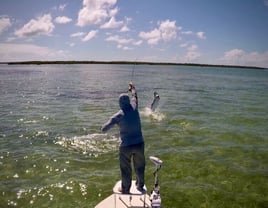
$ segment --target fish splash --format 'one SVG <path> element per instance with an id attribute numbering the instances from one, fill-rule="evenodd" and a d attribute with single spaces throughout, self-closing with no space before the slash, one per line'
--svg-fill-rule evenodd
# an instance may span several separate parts
<path id="1" fill-rule="evenodd" d="M 151 118 L 151 119 L 159 122 L 166 118 L 165 114 L 157 110 L 156 111 L 152 111 L 151 108 L 147 107 L 145 107 L 144 110 L 143 110 L 139 113 L 142 113 L 140 114 L 146 117 Z"/>

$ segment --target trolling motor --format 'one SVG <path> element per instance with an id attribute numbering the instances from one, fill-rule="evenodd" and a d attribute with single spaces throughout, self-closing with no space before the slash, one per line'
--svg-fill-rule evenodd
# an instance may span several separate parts
<path id="1" fill-rule="evenodd" d="M 150 160 L 156 165 L 156 169 L 153 174 L 154 176 L 154 186 L 151 192 L 150 199 L 151 203 L 151 207 L 154 208 L 161 208 L 161 204 L 160 187 L 158 181 L 158 176 L 157 174 L 160 169 L 163 162 L 159 158 L 152 156 L 150 156 Z"/>

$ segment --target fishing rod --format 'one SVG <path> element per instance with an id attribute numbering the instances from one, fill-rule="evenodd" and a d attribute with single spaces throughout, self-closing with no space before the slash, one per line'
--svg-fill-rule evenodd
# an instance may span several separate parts
<path id="1" fill-rule="evenodd" d="M 133 81 L 135 68 L 137 60 L 137 59 L 136 57 L 134 64 L 132 68 L 131 79 L 131 83 Z"/>
<path id="2" fill-rule="evenodd" d="M 137 59 L 136 57 L 134 64 L 132 68 L 131 77 L 131 81 L 129 83 L 129 87 L 128 92 L 130 96 L 133 84 L 134 73 Z"/>

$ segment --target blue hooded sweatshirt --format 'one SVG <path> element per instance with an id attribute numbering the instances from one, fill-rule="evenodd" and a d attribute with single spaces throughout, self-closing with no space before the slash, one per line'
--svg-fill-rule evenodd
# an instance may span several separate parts
<path id="1" fill-rule="evenodd" d="M 138 101 L 137 94 L 134 87 L 131 91 L 132 97 L 130 102 L 129 94 L 125 93 L 124 93 L 119 96 L 119 105 L 121 110 L 120 110 L 109 119 L 108 122 L 103 125 L 101 129 L 102 132 L 105 133 L 116 124 L 119 126 L 121 142 L 121 146 L 128 146 L 141 143 L 144 141 L 141 128 L 141 123 L 139 114 L 138 109 Z"/>

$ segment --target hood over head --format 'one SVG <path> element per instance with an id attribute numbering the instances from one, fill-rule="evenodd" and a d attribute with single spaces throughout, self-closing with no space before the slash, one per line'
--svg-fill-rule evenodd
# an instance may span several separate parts
<path id="1" fill-rule="evenodd" d="M 122 93 L 121 95 L 120 93 L 119 100 L 119 105 L 122 110 L 128 108 L 130 105 L 130 99 L 127 93 Z"/>

